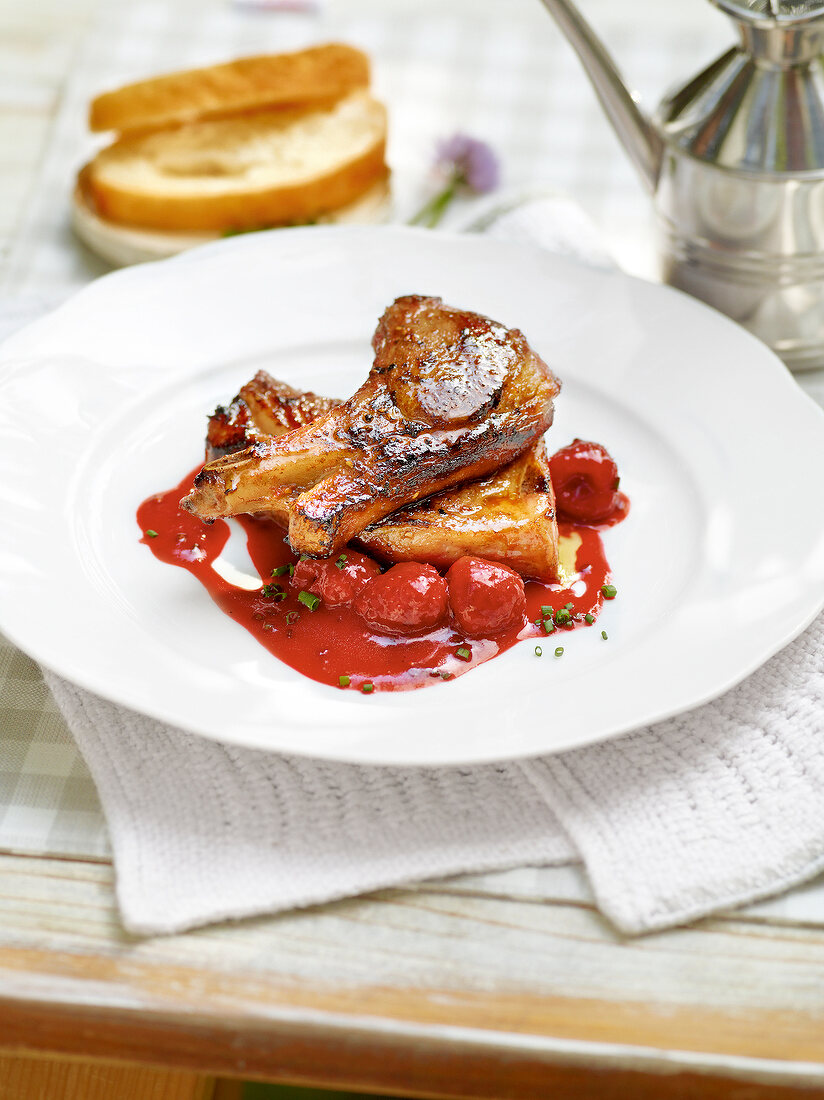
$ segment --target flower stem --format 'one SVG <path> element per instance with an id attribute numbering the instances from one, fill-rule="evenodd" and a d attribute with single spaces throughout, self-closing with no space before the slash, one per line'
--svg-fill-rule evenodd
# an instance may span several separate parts
<path id="1" fill-rule="evenodd" d="M 409 221 L 409 225 L 421 225 L 432 228 L 438 224 L 447 208 L 457 193 L 459 180 L 455 175 L 447 185 L 423 206 Z"/>

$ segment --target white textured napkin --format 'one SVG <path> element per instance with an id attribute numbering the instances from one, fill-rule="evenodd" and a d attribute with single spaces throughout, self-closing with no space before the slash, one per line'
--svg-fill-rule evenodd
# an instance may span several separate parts
<path id="1" fill-rule="evenodd" d="M 301 906 L 447 874 L 583 860 L 601 910 L 623 931 L 637 933 L 686 921 L 700 915 L 779 892 L 824 868 L 824 625 L 822 615 L 804 634 L 741 685 L 697 711 L 597 746 L 533 761 L 450 769 L 370 767 L 323 762 L 236 748 L 197 738 L 111 704 L 46 673 L 46 677 L 98 786 L 111 835 L 122 920 L 136 934 L 173 932 L 210 922 Z M 538 239 L 600 263 L 607 262 L 594 231 L 570 203 L 546 196 L 483 221 L 495 232 Z"/>

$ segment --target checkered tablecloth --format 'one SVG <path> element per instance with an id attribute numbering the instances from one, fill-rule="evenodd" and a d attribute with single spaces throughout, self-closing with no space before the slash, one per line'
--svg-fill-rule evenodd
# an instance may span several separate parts
<path id="1" fill-rule="evenodd" d="M 105 824 L 93 782 L 36 665 L 0 636 L 0 676 L 2 736 L 0 747 L 0 851 L 88 857 L 106 857 L 109 851 Z"/>
<path id="2" fill-rule="evenodd" d="M 212 62 L 243 54 L 295 49 L 314 41 L 342 39 L 362 47 L 372 56 L 375 90 L 389 107 L 395 220 L 404 221 L 429 192 L 428 167 L 436 141 L 458 129 L 489 141 L 501 157 L 505 193 L 548 188 L 573 196 L 601 229 L 605 245 L 625 268 L 635 273 L 652 273 L 648 200 L 600 113 L 575 57 L 536 0 L 328 0 L 311 14 L 273 13 L 225 0 L 111 0 L 103 4 L 71 63 L 48 145 L 33 181 L 29 202 L 0 269 L 0 315 L 13 296 L 33 294 L 55 302 L 109 269 L 71 236 L 68 205 L 74 175 L 96 146 L 85 127 L 87 103 L 98 92 L 150 74 Z M 104 858 L 108 851 L 105 825 L 90 777 L 34 664 L 0 637 L 0 850 Z M 643 96 L 651 103 L 679 76 L 691 74 L 733 40 L 722 20 L 698 0 L 627 0 L 587 0 L 581 3 Z"/>

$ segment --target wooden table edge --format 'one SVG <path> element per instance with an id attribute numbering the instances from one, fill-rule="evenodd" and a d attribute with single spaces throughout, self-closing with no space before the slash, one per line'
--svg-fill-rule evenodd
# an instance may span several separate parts
<path id="1" fill-rule="evenodd" d="M 824 1090 L 824 1064 L 669 1050 L 515 1033 L 495 1033 L 473 1028 L 435 1026 L 363 1016 L 340 1017 L 323 1011 L 272 1007 L 264 1017 L 224 1013 L 220 1017 L 123 1007 L 0 996 L 0 1050 L 16 1054 L 38 1053 L 193 1070 L 209 1074 L 341 1089 L 399 1093 L 412 1096 L 537 1098 L 546 1095 L 547 1078 L 577 1089 L 593 1078 L 623 1084 L 631 1095 L 668 1096 L 677 1083 L 676 1095 L 684 1095 L 684 1084 L 692 1080 L 704 1095 L 739 1081 L 763 1088 L 763 1095 L 789 1095 L 799 1090 Z"/>

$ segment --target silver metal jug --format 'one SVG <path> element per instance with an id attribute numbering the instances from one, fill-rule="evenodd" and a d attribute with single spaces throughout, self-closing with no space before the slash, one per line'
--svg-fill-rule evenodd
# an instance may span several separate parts
<path id="1" fill-rule="evenodd" d="M 645 117 L 601 44 L 570 0 L 542 0 L 577 52 L 610 121 L 654 197 L 662 279 L 722 310 L 769 345 L 793 371 L 824 366 L 824 3 L 807 0 L 710 0 L 735 21 L 740 43 L 665 98 L 653 118 Z"/>

